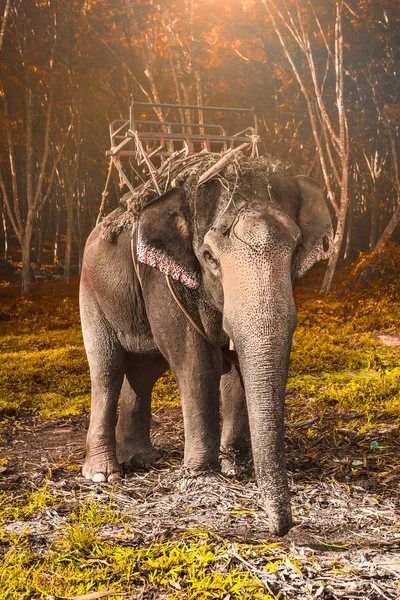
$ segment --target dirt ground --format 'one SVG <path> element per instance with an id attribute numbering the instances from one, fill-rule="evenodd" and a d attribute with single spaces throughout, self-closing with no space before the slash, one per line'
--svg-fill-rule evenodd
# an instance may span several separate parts
<path id="1" fill-rule="evenodd" d="M 22 418 L 4 417 L 1 432 L 1 450 L 7 464 L 0 476 L 0 489 L 17 495 L 24 490 L 34 490 L 45 484 L 65 497 L 65 503 L 37 513 L 27 520 L 10 521 L 4 527 L 6 532 L 20 533 L 28 527 L 31 541 L 40 544 L 40 539 L 52 540 L 57 534 L 57 528 L 68 513 L 68 503 L 77 490 L 99 500 L 111 497 L 116 506 L 128 516 L 128 527 L 124 529 L 123 544 L 149 543 L 194 528 L 209 531 L 230 541 L 257 545 L 262 540 L 281 542 L 278 553 L 286 555 L 286 559 L 275 572 L 267 573 L 261 566 L 262 557 L 245 558 L 232 551 L 232 559 L 256 575 L 270 594 L 282 594 L 280 598 L 302 598 L 386 600 L 400 598 L 400 471 L 395 458 L 399 456 L 400 446 L 397 426 L 382 424 L 374 438 L 381 448 L 379 455 L 367 446 L 366 439 L 355 431 L 334 431 L 329 437 L 324 432 L 307 440 L 302 427 L 287 427 L 288 463 L 296 525 L 286 537 L 274 540 L 268 532 L 268 518 L 261 510 L 253 477 L 230 479 L 218 474 L 187 478 L 179 469 L 183 455 L 183 429 L 180 409 L 160 409 L 154 416 L 152 435 L 154 445 L 162 450 L 162 457 L 156 467 L 148 472 L 130 473 L 114 486 L 89 482 L 80 475 L 79 467 L 84 455 L 84 445 L 88 418 L 83 416 L 47 419 L 30 416 Z M 100 527 L 100 538 L 117 539 L 123 526 L 115 523 Z M 304 427 L 315 429 L 324 425 L 306 423 Z M 329 421 L 329 412 L 323 418 Z"/>

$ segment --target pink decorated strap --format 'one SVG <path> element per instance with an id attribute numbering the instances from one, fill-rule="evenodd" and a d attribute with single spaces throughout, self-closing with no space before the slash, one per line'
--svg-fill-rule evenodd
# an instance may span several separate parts
<path id="1" fill-rule="evenodd" d="M 179 264 L 161 250 L 147 245 L 140 237 L 137 245 L 137 258 L 141 263 L 146 264 L 157 269 L 164 274 L 183 284 L 192 289 L 198 288 L 200 284 L 200 278 L 196 273 Z"/>

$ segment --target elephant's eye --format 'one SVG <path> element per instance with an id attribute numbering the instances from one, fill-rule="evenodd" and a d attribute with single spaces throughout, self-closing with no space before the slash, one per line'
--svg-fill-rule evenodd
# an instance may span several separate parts
<path id="1" fill-rule="evenodd" d="M 210 252 L 206 250 L 205 252 L 204 250 L 203 256 L 206 261 L 211 263 L 214 265 L 218 264 L 217 263 L 216 259 L 214 258 Z"/>

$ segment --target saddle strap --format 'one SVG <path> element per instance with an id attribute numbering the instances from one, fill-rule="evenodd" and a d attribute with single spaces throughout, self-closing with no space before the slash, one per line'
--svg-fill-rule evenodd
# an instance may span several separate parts
<path id="1" fill-rule="evenodd" d="M 170 278 L 166 275 L 165 277 L 170 294 L 181 311 L 192 326 L 206 341 L 215 347 L 220 348 L 223 356 L 231 363 L 239 366 L 236 352 L 222 348 L 217 344 L 211 340 L 204 330 L 196 323 L 179 299 L 171 283 Z M 133 266 L 139 282 L 140 287 L 142 288 L 142 283 L 139 271 L 139 267 L 136 258 L 134 250 L 134 239 L 132 235 L 131 242 L 131 250 Z"/>

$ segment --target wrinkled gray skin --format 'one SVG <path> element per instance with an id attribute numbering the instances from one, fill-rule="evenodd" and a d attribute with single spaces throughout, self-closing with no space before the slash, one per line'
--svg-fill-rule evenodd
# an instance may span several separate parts
<path id="1" fill-rule="evenodd" d="M 98 226 L 87 241 L 83 263 L 80 296 L 82 326 L 92 383 L 92 407 L 83 474 L 94 481 L 110 481 L 121 475 L 120 463 L 149 466 L 158 456 L 150 441 L 150 396 L 154 382 L 170 365 L 178 384 L 182 403 L 185 437 L 184 466 L 193 469 L 217 469 L 220 449 L 226 457 L 247 452 L 249 429 L 255 472 L 272 533 L 282 536 L 292 527 L 292 520 L 284 450 L 284 397 L 292 338 L 297 319 L 292 290 L 292 281 L 306 272 L 316 260 L 329 256 L 332 248 L 332 226 L 321 188 L 312 178 L 289 176 L 285 172 L 271 175 L 269 189 L 262 178 L 248 175 L 235 190 L 234 202 L 228 202 L 226 191 L 216 179 L 200 186 L 194 200 L 181 188 L 174 188 L 144 208 L 133 234 L 134 253 L 139 257 L 140 286 L 131 260 L 131 232 L 122 232 L 114 246 L 102 240 Z M 211 339 L 221 347 L 233 341 L 237 352 L 245 394 L 236 368 L 225 365 L 221 350 L 203 339 L 184 316 L 169 292 L 164 274 L 166 270 L 174 274 L 171 280 L 178 297 Z M 220 381 L 224 425 L 220 433 L 219 404 Z M 121 403 L 118 421 L 115 428 L 118 398 L 121 390 Z"/>

